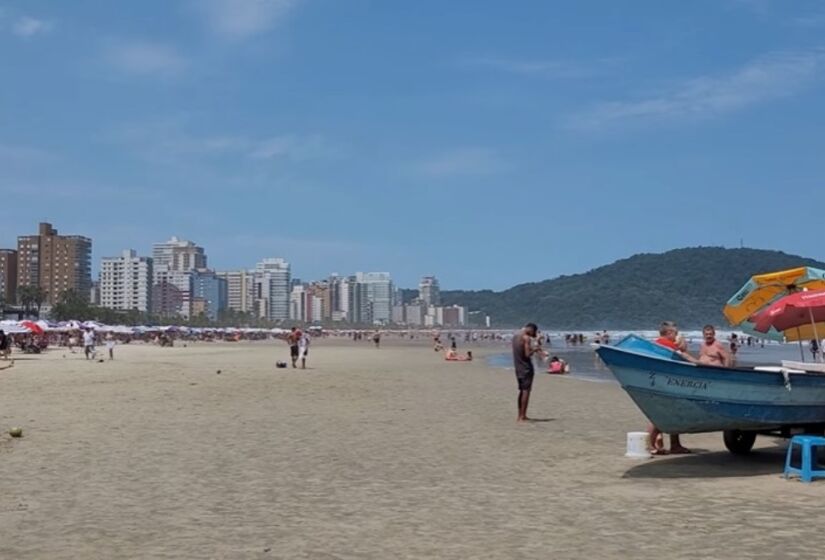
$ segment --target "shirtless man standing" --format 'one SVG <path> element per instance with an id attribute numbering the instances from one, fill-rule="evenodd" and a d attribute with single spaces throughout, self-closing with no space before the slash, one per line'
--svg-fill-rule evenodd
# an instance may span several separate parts
<path id="1" fill-rule="evenodd" d="M 293 326 L 286 340 L 290 349 L 290 355 L 293 368 L 297 368 L 297 361 L 299 357 L 299 343 L 302 337 L 302 332 L 298 328 Z"/>
<path id="2" fill-rule="evenodd" d="M 530 323 L 513 336 L 512 343 L 514 366 L 519 390 L 518 399 L 518 422 L 528 422 L 527 411 L 535 371 L 532 359 L 533 354 L 539 353 L 544 354 L 540 347 L 533 344 L 537 331 L 537 325 Z"/>

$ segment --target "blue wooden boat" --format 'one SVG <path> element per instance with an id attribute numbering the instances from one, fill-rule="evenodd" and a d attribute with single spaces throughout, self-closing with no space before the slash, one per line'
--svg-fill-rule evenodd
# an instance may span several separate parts
<path id="1" fill-rule="evenodd" d="M 652 423 L 665 433 L 694 433 L 724 431 L 726 444 L 731 451 L 738 453 L 749 451 L 759 433 L 786 436 L 801 432 L 822 434 L 825 429 L 825 374 L 784 368 L 727 368 L 694 364 L 684 360 L 669 349 L 635 335 L 629 335 L 614 346 L 602 346 L 597 349 L 598 354 L 611 370 L 623 388 Z"/>

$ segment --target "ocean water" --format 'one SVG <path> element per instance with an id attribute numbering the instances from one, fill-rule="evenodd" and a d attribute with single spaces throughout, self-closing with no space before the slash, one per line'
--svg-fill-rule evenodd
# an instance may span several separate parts
<path id="1" fill-rule="evenodd" d="M 562 337 L 559 341 L 552 337 L 550 347 L 546 349 L 551 357 L 556 356 L 567 361 L 571 368 L 570 377 L 588 381 L 605 382 L 616 382 L 609 370 L 598 358 L 593 347 L 588 344 L 581 346 L 566 346 Z M 762 347 L 757 343 L 752 346 L 741 346 L 737 354 L 737 365 L 747 367 L 761 365 L 778 365 L 783 360 L 794 360 L 798 362 L 801 358 L 799 345 L 795 343 L 767 343 Z M 503 370 L 512 373 L 513 366 L 511 354 L 508 347 L 506 351 L 489 356 L 487 362 L 490 367 Z M 684 333 L 689 342 L 688 351 L 697 357 L 701 333 Z M 803 352 L 805 361 L 813 361 L 807 344 L 803 343 Z M 538 374 L 547 370 L 547 360 L 537 370 Z M 613 342 L 621 338 L 611 334 Z M 719 338 L 724 344 L 727 340 L 727 336 Z"/>

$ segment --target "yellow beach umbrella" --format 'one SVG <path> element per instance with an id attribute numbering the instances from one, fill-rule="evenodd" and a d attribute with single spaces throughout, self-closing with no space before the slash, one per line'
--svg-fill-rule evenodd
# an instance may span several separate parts
<path id="1" fill-rule="evenodd" d="M 781 297 L 803 289 L 816 290 L 825 289 L 825 270 L 809 267 L 800 267 L 792 269 L 752 276 L 748 281 L 725 305 L 723 312 L 732 325 L 737 325 L 747 320 L 770 303 Z"/>
<path id="2" fill-rule="evenodd" d="M 815 340 L 824 336 L 825 336 L 825 322 L 821 322 L 819 323 L 807 323 L 798 327 L 790 328 L 784 331 L 780 331 L 788 342 Z"/>

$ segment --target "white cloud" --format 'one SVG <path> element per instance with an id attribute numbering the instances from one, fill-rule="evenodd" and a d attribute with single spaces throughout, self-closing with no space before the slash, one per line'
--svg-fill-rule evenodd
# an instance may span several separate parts
<path id="1" fill-rule="evenodd" d="M 109 63 L 119 71 L 129 74 L 145 76 L 173 77 L 181 74 L 187 67 L 187 60 L 172 47 L 156 43 L 142 42 L 133 42 L 110 45 L 106 50 L 105 57 Z"/>
<path id="2" fill-rule="evenodd" d="M 791 26 L 803 28 L 812 28 L 825 26 L 825 12 L 821 12 L 819 13 L 813 13 L 791 19 L 789 22 Z"/>
<path id="3" fill-rule="evenodd" d="M 239 162 L 247 158 L 255 160 L 275 160 L 295 162 L 333 157 L 335 153 L 320 135 L 280 135 L 261 140 L 240 135 L 199 133 L 192 131 L 187 118 L 174 118 L 153 120 L 122 126 L 107 136 L 107 140 L 125 146 L 134 154 L 144 159 L 158 163 L 176 164 L 188 161 L 222 158 L 233 159 Z"/>
<path id="4" fill-rule="evenodd" d="M 13 33 L 19 37 L 28 38 L 35 35 L 49 32 L 53 27 L 53 23 L 45 20 L 42 20 L 26 16 L 17 19 L 12 26 Z"/>
<path id="5" fill-rule="evenodd" d="M 122 126 L 109 135 L 108 139 L 125 146 L 135 154 L 144 159 L 159 163 L 176 163 L 186 158 L 201 157 L 216 157 L 240 153 L 248 148 L 248 141 L 244 138 L 227 135 L 194 134 L 186 130 L 185 121 L 181 119 L 157 119 Z"/>
<path id="6" fill-rule="evenodd" d="M 497 172 L 505 167 L 505 162 L 495 150 L 482 147 L 464 147 L 440 154 L 420 162 L 417 167 L 419 171 L 427 175 L 435 177 L 462 175 L 485 175 Z"/>
<path id="7" fill-rule="evenodd" d="M 203 16 L 210 30 L 219 35 L 234 39 L 241 39 L 253 36 L 267 31 L 283 19 L 299 0 L 196 0 L 194 6 Z"/>
<path id="8" fill-rule="evenodd" d="M 545 60 L 534 59 L 528 60 L 484 56 L 480 57 L 465 57 L 458 60 L 460 66 L 488 69 L 517 75 L 548 77 L 562 79 L 571 79 L 591 77 L 604 72 L 607 67 L 615 65 L 619 59 L 600 59 L 585 63 L 549 59 Z"/>
<path id="9" fill-rule="evenodd" d="M 646 121 L 686 118 L 703 118 L 737 111 L 759 103 L 796 94 L 816 79 L 825 64 L 825 50 L 818 49 L 811 51 L 789 52 L 777 52 L 755 60 L 727 75 L 705 76 L 689 80 L 658 94 L 635 100 L 606 102 L 573 117 L 569 123 L 572 128 L 595 129 L 621 122 Z"/>
<path id="10" fill-rule="evenodd" d="M 53 161 L 57 156 L 45 150 L 16 144 L 6 144 L 0 143 L 0 162 L 11 163 L 43 163 Z"/>
<path id="11" fill-rule="evenodd" d="M 322 157 L 329 154 L 329 150 L 320 135 L 301 136 L 287 135 L 275 137 L 256 143 L 249 154 L 250 158 L 263 160 L 278 159 L 287 159 L 295 161 L 302 161 Z"/>

